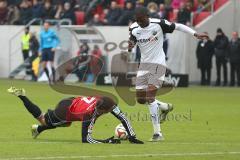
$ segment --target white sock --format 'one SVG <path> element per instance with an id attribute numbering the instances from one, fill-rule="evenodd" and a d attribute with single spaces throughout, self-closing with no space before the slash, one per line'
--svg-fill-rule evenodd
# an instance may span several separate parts
<path id="1" fill-rule="evenodd" d="M 160 103 L 159 107 L 160 109 L 166 111 L 164 110 L 168 110 L 168 104 L 157 100 L 156 98 L 155 100 L 159 105 Z"/>
<path id="2" fill-rule="evenodd" d="M 160 121 L 159 112 L 159 106 L 157 101 L 156 100 L 148 105 L 150 114 L 151 115 L 152 123 L 154 131 L 154 134 L 159 134 L 161 135 Z"/>

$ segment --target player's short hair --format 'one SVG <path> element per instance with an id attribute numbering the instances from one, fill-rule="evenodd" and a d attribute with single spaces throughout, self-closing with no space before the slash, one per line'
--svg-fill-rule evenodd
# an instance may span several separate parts
<path id="1" fill-rule="evenodd" d="M 103 110 L 108 110 L 112 108 L 114 108 L 112 107 L 116 105 L 116 104 L 111 98 L 107 97 L 102 97 L 98 100 L 97 104 L 97 108 Z"/>
<path id="2" fill-rule="evenodd" d="M 147 8 L 145 7 L 139 7 L 135 9 L 135 15 L 141 15 L 146 16 L 144 15 L 148 16 L 149 14 L 149 12 Z"/>

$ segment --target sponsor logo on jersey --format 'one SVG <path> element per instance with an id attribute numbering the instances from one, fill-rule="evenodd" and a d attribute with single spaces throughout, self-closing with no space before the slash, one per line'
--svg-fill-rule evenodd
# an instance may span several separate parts
<path id="1" fill-rule="evenodd" d="M 152 31 L 152 35 L 154 36 L 157 35 L 157 31 Z"/>
<path id="2" fill-rule="evenodd" d="M 158 41 L 158 37 L 152 36 L 146 39 L 138 39 L 137 42 L 140 43 L 145 43 L 149 42 Z"/>

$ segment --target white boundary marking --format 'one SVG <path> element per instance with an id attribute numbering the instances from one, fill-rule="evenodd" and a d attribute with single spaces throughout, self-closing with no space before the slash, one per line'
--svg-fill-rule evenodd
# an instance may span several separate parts
<path id="1" fill-rule="evenodd" d="M 61 144 L 59 143 L 64 144 L 64 143 L 67 144 L 82 144 L 82 142 L 80 141 L 52 141 L 53 142 L 45 141 L 9 141 L 11 142 L 5 141 L 0 141 L 0 143 L 8 143 L 25 144 Z M 161 144 L 166 145 L 195 145 L 193 144 L 198 145 L 240 145 L 240 143 L 232 143 L 226 142 L 228 143 L 222 142 L 192 142 L 194 143 L 188 142 L 164 142 Z M 155 145 L 153 144 L 160 144 L 158 143 L 151 143 L 151 144 Z M 149 143 L 150 144 L 150 141 Z"/>
<path id="2" fill-rule="evenodd" d="M 198 152 L 188 153 L 171 153 L 153 154 L 137 154 L 119 155 L 109 155 L 103 156 L 105 155 L 91 156 L 61 156 L 37 157 L 23 157 L 5 158 L 0 158 L 0 160 L 38 160 L 45 159 L 43 160 L 58 159 L 81 159 L 98 158 L 110 158 L 127 157 L 158 157 L 162 156 L 166 157 L 175 156 L 181 157 L 182 156 L 203 156 L 220 155 L 233 155 L 240 154 L 240 151 L 236 151 L 238 152 L 202 152 L 196 153 Z"/>

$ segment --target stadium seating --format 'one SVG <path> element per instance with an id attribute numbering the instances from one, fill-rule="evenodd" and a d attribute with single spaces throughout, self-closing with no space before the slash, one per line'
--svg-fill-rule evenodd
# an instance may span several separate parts
<path id="1" fill-rule="evenodd" d="M 124 8 L 125 0 L 117 0 L 118 5 L 122 8 Z"/>
<path id="2" fill-rule="evenodd" d="M 83 25 L 85 22 L 85 13 L 81 11 L 77 11 L 75 12 L 76 18 L 76 24 L 79 25 Z"/>
<path id="3" fill-rule="evenodd" d="M 196 13 L 197 12 L 194 13 L 193 24 L 194 26 L 198 24 L 210 15 L 211 15 L 211 12 L 204 11 L 206 12 Z"/>
<path id="4" fill-rule="evenodd" d="M 214 11 L 216 11 L 218 9 L 228 1 L 229 0 L 215 0 L 214 7 Z"/>
<path id="5" fill-rule="evenodd" d="M 203 11 L 205 12 L 198 13 L 194 13 L 193 22 L 193 24 L 194 26 L 198 24 L 210 15 L 211 15 L 211 12 Z M 214 5 L 214 11 L 215 11 L 225 4 L 228 0 L 215 0 Z"/>

